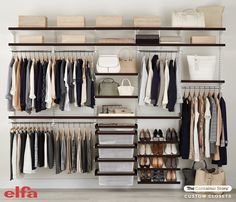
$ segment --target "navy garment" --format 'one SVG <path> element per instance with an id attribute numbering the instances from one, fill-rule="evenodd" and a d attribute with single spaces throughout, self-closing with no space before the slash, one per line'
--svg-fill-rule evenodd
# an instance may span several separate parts
<path id="1" fill-rule="evenodd" d="M 61 103 L 60 102 L 61 89 L 60 84 L 60 80 L 61 66 L 62 60 L 58 60 L 56 61 L 55 70 L 55 90 L 56 98 L 54 102 L 57 104 Z"/>
<path id="2" fill-rule="evenodd" d="M 158 56 L 156 55 L 154 55 L 151 61 L 152 65 L 153 75 L 151 87 L 151 102 L 155 107 L 157 104 L 158 96 L 159 92 L 160 78 L 160 72 L 158 62 Z"/>
<path id="3" fill-rule="evenodd" d="M 168 111 L 172 112 L 174 111 L 175 103 L 176 105 L 177 93 L 176 74 L 176 70 L 177 66 L 176 61 L 174 63 L 173 60 L 170 60 L 169 67 L 169 75 L 170 81 L 169 79 L 168 96 L 168 102 L 167 107 Z"/>
<path id="4" fill-rule="evenodd" d="M 83 61 L 82 59 L 78 59 L 76 69 L 76 86 L 77 104 L 80 108 L 81 106 L 81 102 L 82 86 L 83 82 L 82 73 Z"/>
<path id="5" fill-rule="evenodd" d="M 220 159 L 221 160 L 217 161 L 212 160 L 212 164 L 216 164 L 220 167 L 224 166 L 222 165 L 227 165 L 227 150 L 228 140 L 227 123 L 226 105 L 225 101 L 223 97 L 221 97 L 220 100 L 220 105 L 222 117 L 223 126 L 222 124 L 223 130 L 223 134 L 221 135 L 224 135 L 225 141 L 225 145 L 224 147 L 220 146 L 219 149 L 220 155 Z M 221 137 L 222 139 L 222 136 Z"/>
<path id="6" fill-rule="evenodd" d="M 44 132 L 38 132 L 38 137 L 37 135 L 38 139 L 38 167 L 43 167 L 44 165 L 44 145 L 45 137 Z"/>
<path id="7" fill-rule="evenodd" d="M 41 99 L 41 110 L 46 110 L 46 101 L 45 103 L 46 95 L 46 78 L 47 70 L 48 62 L 44 61 L 46 62 L 43 62 L 42 67 L 42 81 L 41 92 L 42 90 Z"/>
<path id="8" fill-rule="evenodd" d="M 20 101 L 21 111 L 25 111 L 26 105 L 26 98 L 25 100 L 26 94 L 26 71 L 28 63 L 28 60 L 25 58 L 21 64 L 20 75 Z"/>
<path id="9" fill-rule="evenodd" d="M 92 80 L 91 89 L 91 108 L 94 108 L 95 104 L 95 84 L 94 80 Z"/>
<path id="10" fill-rule="evenodd" d="M 36 169 L 35 164 L 35 134 L 32 130 L 32 132 L 29 132 L 30 141 L 31 155 L 32 166 L 32 170 L 35 170 Z"/>
<path id="11" fill-rule="evenodd" d="M 180 148 L 180 152 L 182 159 L 189 159 L 190 140 L 190 129 L 191 111 L 191 102 L 187 99 L 189 98 L 185 98 L 182 105 L 182 122 L 180 132 L 180 145 L 179 143 Z"/>
<path id="12" fill-rule="evenodd" d="M 42 103 L 42 92 L 43 76 L 43 64 L 41 64 L 40 61 L 37 67 L 37 79 L 36 77 L 37 83 L 36 97 L 35 101 L 36 99 L 35 104 L 35 110 L 36 112 L 40 112 L 41 111 Z"/>
<path id="13" fill-rule="evenodd" d="M 16 139 L 15 134 L 14 132 L 10 132 L 10 180 L 13 180 L 13 170 L 12 161 L 13 147 L 13 143 L 14 139 L 15 137 Z"/>
<path id="14" fill-rule="evenodd" d="M 60 110 L 64 111 L 66 96 L 67 90 L 65 85 L 64 76 L 64 75 L 68 73 L 66 71 L 65 73 L 66 62 L 67 61 L 63 59 L 61 63 L 60 74 L 60 79 L 59 77 L 60 83 L 60 99 L 59 106 Z"/>
<path id="15" fill-rule="evenodd" d="M 20 153 L 20 164 L 19 162 L 20 166 L 19 164 L 20 169 L 20 173 L 23 173 L 24 162 L 24 158 L 26 143 L 27 138 L 27 134 L 24 130 L 24 132 L 21 132 L 20 135 L 21 140 Z"/>

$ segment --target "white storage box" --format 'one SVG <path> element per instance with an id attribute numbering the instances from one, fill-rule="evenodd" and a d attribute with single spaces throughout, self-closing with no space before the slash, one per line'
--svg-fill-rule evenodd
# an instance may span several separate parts
<path id="1" fill-rule="evenodd" d="M 107 172 L 132 172 L 134 168 L 134 162 L 99 162 L 99 171 L 104 172 L 104 171 Z"/>
<path id="2" fill-rule="evenodd" d="M 99 135 L 99 144 L 133 144 L 134 140 L 134 135 L 114 135 L 110 134 L 112 135 Z"/>
<path id="3" fill-rule="evenodd" d="M 119 149 L 115 148 L 100 148 L 98 149 L 99 153 L 99 158 L 133 158 L 134 153 L 134 149 L 132 148 L 117 148 Z"/>
<path id="4" fill-rule="evenodd" d="M 113 186 L 115 187 L 120 186 L 124 187 L 125 186 L 131 186 L 133 185 L 134 177 L 135 176 L 99 176 L 99 185 L 104 186 L 109 186 L 109 187 Z"/>

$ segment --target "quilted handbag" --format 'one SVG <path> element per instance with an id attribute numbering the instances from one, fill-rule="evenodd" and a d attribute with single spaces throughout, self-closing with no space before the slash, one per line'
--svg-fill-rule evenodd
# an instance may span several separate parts
<path id="1" fill-rule="evenodd" d="M 190 9 L 186 9 L 188 10 L 181 11 L 177 11 L 172 14 L 172 27 L 205 27 L 205 18 L 203 13 L 201 12 L 197 12 L 196 10 Z"/>
<path id="2" fill-rule="evenodd" d="M 97 62 L 96 68 L 98 73 L 119 73 L 120 71 L 120 64 L 119 59 L 117 55 L 100 55 Z"/>

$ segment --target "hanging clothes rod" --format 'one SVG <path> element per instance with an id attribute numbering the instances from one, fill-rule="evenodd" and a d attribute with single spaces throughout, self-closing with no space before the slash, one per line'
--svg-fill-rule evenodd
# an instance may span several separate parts
<path id="1" fill-rule="evenodd" d="M 43 124 L 79 124 L 77 125 L 82 124 L 94 124 L 97 122 L 68 122 L 62 121 L 64 122 L 55 121 L 57 122 L 53 121 L 49 122 L 48 121 L 46 122 L 9 122 L 12 124 L 17 124 L 15 125 L 20 124 L 30 124 L 34 125 Z"/>
<path id="2" fill-rule="evenodd" d="M 138 52 L 143 53 L 177 53 L 180 51 L 176 50 L 137 50 Z"/>
<path id="3" fill-rule="evenodd" d="M 13 50 L 10 52 L 15 53 L 52 53 L 52 51 L 50 50 Z"/>
<path id="4" fill-rule="evenodd" d="M 97 51 L 93 50 L 56 50 L 53 52 L 58 53 L 93 53 Z"/>

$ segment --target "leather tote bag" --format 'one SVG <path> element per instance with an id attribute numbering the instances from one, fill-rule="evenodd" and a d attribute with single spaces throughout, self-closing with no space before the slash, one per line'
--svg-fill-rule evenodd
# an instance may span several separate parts
<path id="1" fill-rule="evenodd" d="M 172 14 L 172 27 L 205 27 L 205 21 L 204 14 L 195 10 L 191 9 L 186 9 L 188 10 L 181 11 L 179 12 L 177 11 Z"/>
<path id="2" fill-rule="evenodd" d="M 221 185 L 226 185 L 226 181 L 225 172 L 222 170 L 217 170 L 216 172 L 212 172 L 212 173 L 205 169 L 206 170 L 200 169 L 199 168 L 196 172 L 195 181 L 195 185 L 198 186 L 210 185 L 214 186 Z M 209 193 L 218 194 L 223 194 L 223 192 L 211 192 Z"/>
<path id="3" fill-rule="evenodd" d="M 131 49 L 127 48 L 124 48 L 120 50 L 119 55 L 119 60 L 121 68 L 121 73 L 138 73 L 138 69 L 136 63 L 136 59 L 132 54 L 132 53 Z"/>
<path id="4" fill-rule="evenodd" d="M 196 56 L 187 56 L 188 65 L 189 69 L 190 77 L 191 80 L 213 80 L 215 76 L 216 66 L 216 56 L 200 56 L 194 55 Z"/>
<path id="5" fill-rule="evenodd" d="M 198 7 L 196 10 L 199 12 L 203 13 L 205 17 L 205 23 L 206 27 L 222 27 L 223 25 L 223 20 L 224 6 L 216 5 L 212 5 L 214 6 L 206 6 Z"/>
<path id="6" fill-rule="evenodd" d="M 97 62 L 96 68 L 98 73 L 119 73 L 120 71 L 120 66 L 119 59 L 117 55 L 100 55 Z"/>
<path id="7" fill-rule="evenodd" d="M 128 79 L 123 79 L 120 86 L 118 87 L 119 95 L 124 96 L 132 96 L 134 91 L 134 88 L 131 84 L 130 80 Z M 127 81 L 129 85 L 127 86 L 124 85 L 124 82 Z"/>
<path id="8" fill-rule="evenodd" d="M 195 166 L 196 162 L 194 162 L 191 168 L 183 168 L 182 171 L 184 179 L 184 186 L 189 185 L 194 185 L 195 181 L 195 177 L 196 173 Z M 205 161 L 204 160 L 205 168 L 206 169 L 207 169 L 207 165 Z"/>
<path id="9" fill-rule="evenodd" d="M 98 90 L 98 95 L 101 96 L 117 96 L 119 95 L 118 88 L 119 84 L 112 79 L 111 78 L 107 78 L 103 80 L 99 83 Z"/>

